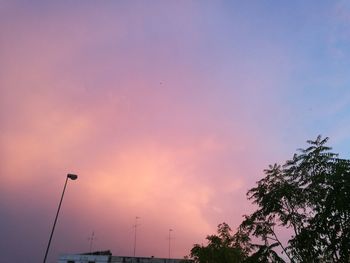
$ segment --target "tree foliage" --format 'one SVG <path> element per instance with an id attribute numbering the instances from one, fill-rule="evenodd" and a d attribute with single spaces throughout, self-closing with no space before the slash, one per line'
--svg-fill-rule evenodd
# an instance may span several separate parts
<path id="1" fill-rule="evenodd" d="M 217 235 L 210 235 L 206 238 L 208 242 L 207 245 L 203 245 L 195 244 L 191 251 L 190 258 L 196 263 L 255 263 L 259 262 L 264 263 L 270 262 L 285 263 L 273 249 L 273 248 L 279 244 L 274 243 L 270 245 L 264 244 L 265 245 L 252 244 L 249 236 L 244 232 L 239 230 L 233 235 L 231 229 L 227 223 L 223 223 L 218 225 Z"/>
<path id="2" fill-rule="evenodd" d="M 195 244 L 191 251 L 191 257 L 195 263 L 229 263 L 227 262 L 237 263 L 242 262 L 244 258 L 244 252 L 236 241 L 234 236 L 231 233 L 231 229 L 228 224 L 224 223 L 218 225 L 217 235 L 210 235 L 206 238 L 208 242 L 207 246 Z"/>
<path id="3" fill-rule="evenodd" d="M 218 235 L 207 236 L 208 244 L 205 246 L 196 244 L 191 251 L 191 256 L 195 263 L 235 263 L 276 262 L 280 263 L 286 260 L 293 263 L 302 262 L 308 263 L 319 262 L 338 262 L 343 263 L 350 262 L 350 161 L 338 157 L 327 144 L 328 138 L 318 137 L 314 140 L 307 141 L 307 148 L 298 150 L 291 159 L 282 164 L 271 165 L 264 171 L 265 177 L 258 181 L 256 186 L 248 191 L 247 196 L 257 207 L 256 211 L 249 215 L 245 215 L 243 220 L 236 233 L 232 236 L 230 227 L 225 223 L 218 225 Z M 282 242 L 279 236 L 280 230 L 284 229 L 284 233 L 288 230 L 291 234 L 289 240 Z"/>
<path id="4" fill-rule="evenodd" d="M 325 145 L 329 139 L 319 136 L 314 140 L 307 141 L 308 145 L 307 149 L 300 149 L 293 157 L 282 165 L 277 164 L 271 165 L 264 171 L 265 177 L 257 182 L 257 186 L 248 191 L 247 196 L 258 208 L 254 213 L 246 216 L 238 230 L 261 240 L 265 250 L 271 253 L 278 245 L 290 262 L 350 262 L 350 160 L 340 159 L 337 154 L 331 152 L 331 148 Z M 287 228 L 293 233 L 287 244 L 283 244 L 278 237 L 276 229 L 280 227 Z"/>

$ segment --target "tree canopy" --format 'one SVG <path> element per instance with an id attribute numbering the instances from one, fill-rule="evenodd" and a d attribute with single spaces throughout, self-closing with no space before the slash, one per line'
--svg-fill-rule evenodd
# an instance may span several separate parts
<path id="1" fill-rule="evenodd" d="M 271 165 L 264 171 L 265 177 L 257 182 L 257 186 L 249 190 L 247 194 L 249 199 L 259 207 L 252 215 L 246 216 L 240 227 L 241 231 L 258 238 L 266 244 L 276 244 L 280 247 L 291 262 L 350 262 L 350 161 L 339 158 L 337 154 L 331 152 L 331 148 L 325 145 L 329 139 L 319 136 L 314 140 L 307 141 L 308 145 L 307 149 L 301 149 L 282 165 L 277 164 Z M 282 244 L 275 231 L 278 226 L 290 229 L 292 234 L 287 244 Z"/>
<path id="2" fill-rule="evenodd" d="M 236 241 L 234 236 L 231 233 L 231 229 L 228 224 L 224 223 L 218 225 L 217 235 L 210 235 L 206 238 L 208 242 L 207 246 L 195 244 L 191 251 L 191 258 L 197 263 L 224 263 L 228 262 L 239 263 L 244 259 L 244 255 L 243 251 L 240 246 Z"/>
<path id="3" fill-rule="evenodd" d="M 256 186 L 248 191 L 247 196 L 257 207 L 256 211 L 249 215 L 245 215 L 243 221 L 234 235 L 230 235 L 230 228 L 226 223 L 218 226 L 218 236 L 208 236 L 208 246 L 195 245 L 191 252 L 192 257 L 197 263 L 226 262 L 286 262 L 305 262 L 309 263 L 318 262 L 350 262 L 350 161 L 339 158 L 338 154 L 333 153 L 327 144 L 328 138 L 318 137 L 314 140 L 307 140 L 307 148 L 298 150 L 291 159 L 282 164 L 271 165 L 264 171 L 265 177 L 258 181 Z M 282 242 L 278 231 L 283 228 L 291 232 L 288 242 Z M 254 245 L 250 240 L 254 240 Z"/>

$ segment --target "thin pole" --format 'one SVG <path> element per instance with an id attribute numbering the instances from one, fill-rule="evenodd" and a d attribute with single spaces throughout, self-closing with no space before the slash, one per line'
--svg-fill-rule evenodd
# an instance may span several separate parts
<path id="1" fill-rule="evenodd" d="M 134 232 L 134 248 L 133 255 L 135 258 L 136 252 L 136 245 L 137 229 L 137 225 L 138 227 L 137 220 L 140 218 L 136 216 L 135 218 L 135 222 L 134 229 L 135 227 Z"/>
<path id="2" fill-rule="evenodd" d="M 52 238 L 55 228 L 55 227 L 58 217 L 61 206 L 65 191 L 67 183 L 69 177 L 67 176 L 64 186 L 62 194 L 58 208 L 54 222 L 53 226 L 49 240 L 45 254 L 45 256 L 43 262 L 44 263 L 46 262 L 46 260 L 50 246 Z"/>
<path id="3" fill-rule="evenodd" d="M 92 252 L 92 248 L 93 242 L 96 238 L 93 230 L 91 237 L 88 238 L 88 239 L 90 242 L 90 247 L 89 252 L 91 253 Z"/>
<path id="4" fill-rule="evenodd" d="M 169 238 L 168 249 L 168 257 L 170 260 L 171 252 L 170 254 L 171 250 L 171 232 L 174 230 L 170 229 L 169 230 L 169 235 L 168 240 Z"/>

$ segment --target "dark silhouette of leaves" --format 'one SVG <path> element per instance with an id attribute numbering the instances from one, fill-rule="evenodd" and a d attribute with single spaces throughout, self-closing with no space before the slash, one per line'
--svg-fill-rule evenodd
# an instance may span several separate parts
<path id="1" fill-rule="evenodd" d="M 264 170 L 265 177 L 258 181 L 256 186 L 248 191 L 247 196 L 257 207 L 256 211 L 249 215 L 245 215 L 243 220 L 236 233 L 232 236 L 230 227 L 225 223 L 219 225 L 217 235 L 207 236 L 208 243 L 206 246 L 196 244 L 191 251 L 191 257 L 195 263 L 226 263 L 285 262 L 283 258 L 293 263 L 302 262 L 308 263 L 319 262 L 335 262 L 346 263 L 350 262 L 350 161 L 339 158 L 337 154 L 331 152 L 331 147 L 327 146 L 328 137 L 323 138 L 319 136 L 314 140 L 307 140 L 307 149 L 301 149 L 283 164 L 274 164 Z M 280 239 L 278 232 L 282 229 L 286 229 L 292 233 L 289 240 L 283 243 Z M 251 243 L 252 238 L 257 243 Z"/>
<path id="2" fill-rule="evenodd" d="M 287 160 L 283 165 L 273 164 L 264 171 L 265 177 L 257 182 L 257 186 L 249 190 L 247 194 L 249 199 L 259 207 L 252 215 L 246 216 L 240 227 L 246 233 L 260 239 L 264 244 L 251 256 L 260 262 L 279 262 L 273 258 L 273 250 L 277 244 L 288 258 L 290 262 L 350 262 L 350 160 L 340 159 L 337 154 L 331 152 L 331 147 L 325 146 L 329 139 L 319 136 L 314 140 L 307 140 L 309 146 L 305 149 L 299 149 L 299 153 L 294 154 L 291 160 Z M 284 245 L 279 241 L 275 228 L 289 228 L 293 233 L 288 243 Z M 268 248 L 270 254 L 264 251 Z"/>

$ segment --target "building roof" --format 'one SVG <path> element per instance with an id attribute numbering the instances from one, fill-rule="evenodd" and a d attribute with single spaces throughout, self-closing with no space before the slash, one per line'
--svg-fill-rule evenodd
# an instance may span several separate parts
<path id="1" fill-rule="evenodd" d="M 167 258 L 145 257 L 119 256 L 113 256 L 110 250 L 105 251 L 99 251 L 86 253 L 72 254 L 64 254 L 59 257 L 58 263 L 92 263 L 90 262 L 97 263 L 172 263 L 193 262 L 189 260 L 183 261 L 185 259 Z"/>

